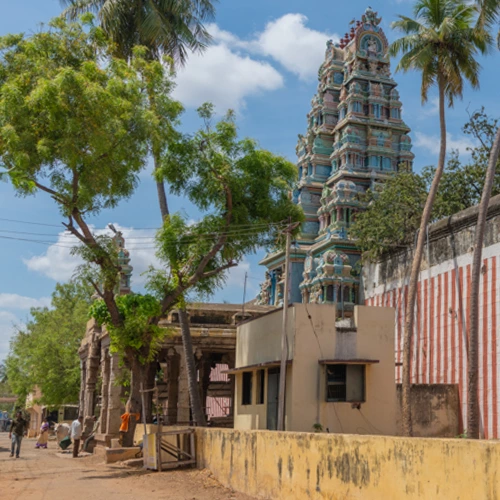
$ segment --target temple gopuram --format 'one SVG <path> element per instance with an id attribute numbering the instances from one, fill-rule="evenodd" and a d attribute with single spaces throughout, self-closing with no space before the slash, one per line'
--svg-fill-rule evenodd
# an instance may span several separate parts
<path id="1" fill-rule="evenodd" d="M 401 118 L 401 103 L 395 82 L 391 76 L 387 39 L 380 25 L 381 18 L 369 7 L 360 20 L 356 21 L 339 43 L 328 41 L 324 60 L 318 71 L 318 89 L 311 102 L 311 110 L 307 116 L 307 133 L 299 136 L 296 149 L 297 157 L 298 180 L 292 195 L 295 202 L 303 208 L 306 219 L 291 250 L 291 302 L 320 303 L 335 303 L 342 316 L 351 316 L 354 305 L 360 302 L 359 288 L 361 265 L 361 253 L 349 232 L 358 212 L 364 209 L 363 194 L 399 171 L 411 169 L 414 156 L 411 151 L 410 129 Z M 268 253 L 260 263 L 267 267 L 266 278 L 257 299 L 258 304 L 280 306 L 283 300 L 284 276 L 284 251 Z"/>

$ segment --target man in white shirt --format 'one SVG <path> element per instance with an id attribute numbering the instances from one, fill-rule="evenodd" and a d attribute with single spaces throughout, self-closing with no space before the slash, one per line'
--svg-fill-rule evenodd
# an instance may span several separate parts
<path id="1" fill-rule="evenodd" d="M 77 458 L 82 434 L 82 429 L 83 417 L 79 415 L 78 419 L 74 420 L 71 425 L 70 430 L 70 436 L 73 441 L 73 458 Z"/>

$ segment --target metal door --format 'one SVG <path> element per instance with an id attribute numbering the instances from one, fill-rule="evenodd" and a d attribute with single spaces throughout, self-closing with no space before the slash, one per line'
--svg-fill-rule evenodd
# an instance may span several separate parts
<path id="1" fill-rule="evenodd" d="M 274 368 L 268 370 L 268 380 L 267 403 L 267 430 L 277 430 L 278 408 L 279 380 L 280 368 Z"/>

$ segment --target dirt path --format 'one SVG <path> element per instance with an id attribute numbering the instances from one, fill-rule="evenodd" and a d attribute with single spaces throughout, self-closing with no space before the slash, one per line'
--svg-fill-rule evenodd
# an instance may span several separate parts
<path id="1" fill-rule="evenodd" d="M 167 499 L 172 500 L 252 500 L 250 497 L 233 492 L 223 487 L 213 479 L 208 471 L 189 469 L 157 473 L 140 470 L 118 465 L 104 465 L 102 457 L 94 456 L 72 459 L 71 455 L 58 453 L 55 441 L 49 441 L 49 450 L 38 450 L 34 448 L 35 439 L 23 439 L 20 459 L 10 458 L 10 443 L 7 433 L 0 433 L 0 500 L 90 500 L 94 499 L 117 500 Z"/>

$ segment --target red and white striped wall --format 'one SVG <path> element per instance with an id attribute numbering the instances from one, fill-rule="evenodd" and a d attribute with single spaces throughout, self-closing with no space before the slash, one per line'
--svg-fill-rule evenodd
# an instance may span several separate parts
<path id="1" fill-rule="evenodd" d="M 416 319 L 412 345 L 412 382 L 425 384 L 440 383 L 456 383 L 459 387 L 462 428 L 467 418 L 467 334 L 469 327 L 470 289 L 472 254 L 466 254 L 421 272 L 417 295 Z M 480 284 L 479 313 L 479 399 L 483 437 L 497 439 L 500 435 L 500 370 L 497 363 L 500 358 L 500 341 L 498 333 L 500 326 L 500 242 L 483 249 L 483 271 Z M 369 306 L 387 306 L 396 308 L 395 334 L 396 380 L 401 383 L 404 324 L 405 309 L 407 305 L 408 279 L 377 286 L 367 293 L 365 304 Z"/>

